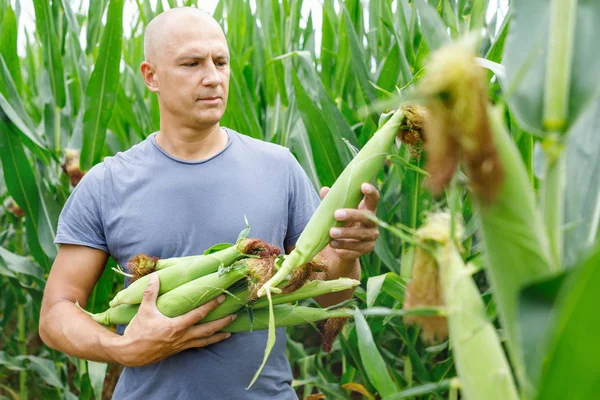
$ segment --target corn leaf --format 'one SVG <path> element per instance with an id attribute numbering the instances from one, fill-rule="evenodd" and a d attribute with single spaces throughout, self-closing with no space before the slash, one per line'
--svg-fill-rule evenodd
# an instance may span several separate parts
<path id="1" fill-rule="evenodd" d="M 389 396 L 384 397 L 383 400 L 395 400 L 400 399 L 413 398 L 416 396 L 424 396 L 430 394 L 447 392 L 451 386 L 452 380 L 450 379 L 445 379 L 435 383 L 429 383 L 413 387 L 400 391 Z"/>
<path id="2" fill-rule="evenodd" d="M 329 130 L 324 128 L 328 125 L 321 111 L 313 102 L 307 93 L 297 76 L 293 75 L 292 77 L 298 108 L 310 140 L 311 147 L 315 161 L 315 165 L 320 181 L 322 185 L 331 186 L 344 169 L 342 162 L 338 153 L 330 150 L 335 147 L 335 142 Z"/>
<path id="3" fill-rule="evenodd" d="M 121 56 L 121 47 L 123 31 L 122 23 L 124 0 L 111 0 L 109 6 L 107 24 L 102 36 L 98 58 L 86 89 L 86 102 L 84 118 L 84 132 L 80 160 L 81 170 L 89 170 L 99 159 L 104 146 L 106 131 L 116 100 L 120 74 L 119 67 Z"/>
<path id="4" fill-rule="evenodd" d="M 519 299 L 519 313 L 520 331 L 525 363 L 529 376 L 534 387 L 538 385 L 542 367 L 544 363 L 545 351 L 545 340 L 551 329 L 552 316 L 559 291 L 569 277 L 574 271 L 571 269 L 559 273 L 550 277 L 545 277 L 527 286 L 521 291 Z"/>
<path id="5" fill-rule="evenodd" d="M 9 70 L 15 85 L 17 92 L 21 92 L 22 83 L 22 79 L 20 63 L 20 59 L 17 53 L 17 28 L 18 30 L 17 20 L 14 12 L 9 4 L 4 15 L 4 20 L 1 27 L 0 48 L 0 53 L 7 62 Z M 2 93 L 6 95 L 3 91 Z"/>
<path id="6" fill-rule="evenodd" d="M 26 216 L 25 220 L 27 237 L 31 252 L 36 261 L 47 271 L 50 269 L 50 263 L 40 244 L 38 236 L 40 209 L 40 199 L 38 195 L 37 185 L 34 174 L 23 147 L 18 140 L 9 122 L 4 119 L 0 119 L 0 159 L 2 163 L 4 174 L 4 179 L 9 192 L 24 211 Z"/>
<path id="7" fill-rule="evenodd" d="M 446 27 L 440 17 L 432 6 L 428 4 L 423 0 L 415 0 L 414 3 L 419 14 L 422 24 L 420 28 L 428 44 L 430 51 L 432 51 L 442 46 L 450 41 L 450 39 L 446 31 Z"/>
<path id="8" fill-rule="evenodd" d="M 276 331 L 274 311 L 273 307 L 273 303 L 270 290 L 267 293 L 269 315 L 268 322 L 268 337 L 263 360 L 260 366 L 256 372 L 252 380 L 246 389 L 249 389 L 254 383 L 259 376 L 266 363 L 274 345 L 276 340 Z"/>
<path id="9" fill-rule="evenodd" d="M 366 102 L 374 102 L 377 98 L 370 82 L 371 80 L 370 74 L 365 59 L 364 51 L 361 44 L 349 14 L 346 8 L 342 9 L 344 21 L 344 26 L 346 29 L 346 36 L 348 40 L 351 59 L 350 68 L 352 68 L 357 76 L 359 82 Z"/>
<path id="10" fill-rule="evenodd" d="M 39 279 L 43 279 L 43 272 L 40 267 L 29 259 L 11 252 L 4 248 L 0 246 L 0 259 L 4 262 L 6 266 L 9 270 L 19 274 L 23 274 L 27 275 L 32 276 Z"/>
<path id="11" fill-rule="evenodd" d="M 88 10 L 86 36 L 86 54 L 91 55 L 97 44 L 99 39 L 102 26 L 102 18 L 109 0 L 97 0 L 91 2 Z"/>
<path id="12" fill-rule="evenodd" d="M 549 35 L 551 2 L 546 0 L 514 1 L 514 14 L 507 39 L 504 61 L 511 94 L 508 99 L 511 110 L 522 125 L 532 132 L 541 132 L 543 128 L 542 122 L 548 42 Z M 589 51 L 589 38 L 600 36 L 600 26 L 597 22 L 600 18 L 600 2 L 593 0 L 579 0 L 577 4 L 577 13 L 575 25 L 575 36 L 571 64 L 572 68 L 568 104 L 568 125 L 572 125 L 593 99 L 600 87 L 600 75 L 591 72 L 600 70 L 600 58 L 596 52 Z"/>
<path id="13" fill-rule="evenodd" d="M 59 374 L 53 361 L 45 358 L 30 355 L 25 357 L 29 362 L 29 367 L 37 372 L 42 379 L 48 384 L 54 387 L 59 388 L 65 388 L 60 378 Z"/>
<path id="14" fill-rule="evenodd" d="M 50 81 L 50 85 L 56 105 L 61 108 L 65 106 L 66 100 L 64 76 L 63 67 L 55 24 L 50 7 L 50 2 L 47 0 L 34 0 L 35 15 L 37 32 L 42 43 L 42 51 L 47 73 Z"/>
<path id="15" fill-rule="evenodd" d="M 50 156 L 48 150 L 42 142 L 40 138 L 35 131 L 30 129 L 27 123 L 20 117 L 18 112 L 13 108 L 12 104 L 19 108 L 20 104 L 18 101 L 11 104 L 1 93 L 0 96 L 0 118 L 9 121 L 14 127 L 15 132 L 19 135 L 20 139 L 40 160 L 46 164 L 49 163 Z M 2 63 L 2 58 L 0 55 L 0 64 Z M 0 69 L 3 68 L 1 64 Z"/>
<path id="16" fill-rule="evenodd" d="M 361 359 L 365 367 L 366 372 L 369 379 L 382 398 L 398 391 L 399 389 L 390 376 L 386 364 L 379 351 L 374 341 L 373 336 L 365 318 L 358 310 L 354 317 L 358 336 L 359 336 L 358 346 Z"/>
<path id="17" fill-rule="evenodd" d="M 89 377 L 93 390 L 96 399 L 101 399 L 102 397 L 103 386 L 107 371 L 108 364 L 92 361 L 87 361 L 87 368 Z"/>
<path id="18" fill-rule="evenodd" d="M 546 347 L 542 373 L 536 399 L 550 400 L 570 398 L 575 399 L 583 399 L 593 397 L 599 388 L 597 373 L 600 369 L 600 353 L 596 346 L 590 346 L 596 339 L 600 326 L 600 321 L 596 318 L 589 318 L 595 313 L 600 300 L 598 289 L 600 282 L 600 247 L 597 246 L 589 258 L 579 264 L 559 292 Z M 563 383 L 570 382 L 569 386 Z"/>
<path id="19" fill-rule="evenodd" d="M 597 133 L 600 128 L 600 100 L 596 99 L 592 105 L 571 128 L 567 141 L 567 147 L 566 151 L 567 163 L 565 196 L 564 243 L 564 264 L 573 265 L 588 251 L 593 247 L 598 234 L 598 228 L 600 221 L 600 162 L 600 141 Z"/>

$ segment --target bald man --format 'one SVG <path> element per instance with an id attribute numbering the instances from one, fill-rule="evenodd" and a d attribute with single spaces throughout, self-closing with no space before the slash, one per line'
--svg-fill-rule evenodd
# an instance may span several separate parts
<path id="1" fill-rule="evenodd" d="M 225 37 L 218 23 L 205 13 L 193 8 L 176 8 L 163 13 L 151 21 L 145 33 L 145 61 L 140 65 L 143 78 L 149 90 L 157 94 L 160 108 L 160 130 L 125 152 L 106 158 L 87 173 L 70 196 L 60 216 L 55 242 L 61 245 L 48 279 L 42 304 L 39 329 L 42 340 L 50 347 L 83 359 L 119 363 L 125 366 L 114 393 L 114 399 L 295 399 L 290 366 L 285 355 L 285 329 L 279 329 L 275 346 L 258 380 L 250 390 L 244 390 L 262 361 L 267 337 L 266 331 L 230 335 L 218 332 L 235 318 L 231 316 L 202 324 L 202 318 L 222 301 L 223 296 L 176 318 L 165 318 L 155 306 L 160 284 L 156 278 L 150 281 L 136 317 L 124 335 L 124 327 L 118 326 L 116 334 L 96 323 L 74 304 L 85 305 L 110 256 L 120 265 L 126 265 L 129 258 L 142 252 L 163 258 L 200 254 L 215 243 L 224 242 L 234 243 L 244 224 L 244 216 L 248 216 L 253 236 L 277 245 L 289 253 L 319 203 L 320 199 L 300 165 L 286 148 L 247 137 L 219 124 L 227 103 L 230 55 Z M 331 230 L 333 241 L 320 253 L 328 268 L 319 278 L 360 277 L 359 257 L 373 250 L 378 231 L 365 215 L 374 212 L 380 195 L 371 184 L 363 184 L 365 197 L 358 209 L 337 209 L 335 217 L 346 225 Z M 323 305 L 330 305 L 351 297 L 351 291 L 323 296 L 317 300 Z M 329 189 L 321 188 L 321 198 Z"/>

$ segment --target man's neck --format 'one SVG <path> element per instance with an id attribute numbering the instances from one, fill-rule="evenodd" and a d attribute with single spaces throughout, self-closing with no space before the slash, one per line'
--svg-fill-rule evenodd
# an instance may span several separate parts
<path id="1" fill-rule="evenodd" d="M 192 129 L 188 127 L 178 127 L 175 129 L 166 127 L 161 124 L 161 128 L 159 132 L 156 136 L 156 142 L 161 148 L 169 154 L 177 158 L 189 161 L 198 161 L 207 159 L 217 154 L 225 148 L 227 144 L 227 133 L 217 124 L 209 128 L 203 129 Z"/>

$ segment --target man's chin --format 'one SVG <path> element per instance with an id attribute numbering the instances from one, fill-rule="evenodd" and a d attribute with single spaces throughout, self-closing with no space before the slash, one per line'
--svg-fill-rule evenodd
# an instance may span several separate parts
<path id="1" fill-rule="evenodd" d="M 195 115 L 192 119 L 193 123 L 198 126 L 201 127 L 210 127 L 215 125 L 218 124 L 221 119 L 223 115 L 222 113 L 215 113 L 210 115 L 206 115 L 204 112 L 203 115 Z"/>

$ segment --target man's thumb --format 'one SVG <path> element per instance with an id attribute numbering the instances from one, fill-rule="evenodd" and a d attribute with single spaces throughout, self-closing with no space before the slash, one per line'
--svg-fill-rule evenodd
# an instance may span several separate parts
<path id="1" fill-rule="evenodd" d="M 143 294 L 142 301 L 140 307 L 145 307 L 149 306 L 155 308 L 156 306 L 156 300 L 159 294 L 160 282 L 157 274 L 151 274 L 149 277 L 149 281 L 147 286 Z"/>

